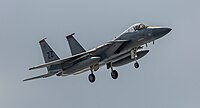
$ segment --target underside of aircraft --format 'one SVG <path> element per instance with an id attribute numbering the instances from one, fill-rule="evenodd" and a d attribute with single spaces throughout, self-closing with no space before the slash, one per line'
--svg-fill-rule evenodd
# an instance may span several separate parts
<path id="1" fill-rule="evenodd" d="M 24 80 L 22 81 L 26 81 L 40 78 L 44 78 L 49 77 L 54 75 L 61 76 L 76 75 L 84 72 L 89 71 L 91 72 L 88 77 L 88 78 L 91 83 L 95 82 L 95 78 L 94 71 L 100 70 L 98 69 L 106 64 L 106 68 L 111 70 L 111 76 L 114 80 L 118 78 L 118 72 L 113 68 L 125 65 L 129 63 L 134 62 L 134 66 L 135 68 L 139 68 L 139 64 L 137 60 L 145 56 L 149 51 L 150 50 L 144 49 L 144 45 L 146 45 L 152 41 L 154 45 L 154 41 L 164 36 L 169 33 L 172 29 L 171 28 L 157 27 L 148 26 L 141 23 L 139 23 L 131 26 L 117 37 L 110 41 L 106 42 L 106 43 L 99 46 L 90 50 L 86 51 L 74 37 L 75 33 L 69 34 L 71 35 L 66 36 L 71 52 L 72 56 L 60 59 L 48 44 L 45 39 L 40 40 L 39 42 L 43 55 L 45 63 L 40 65 L 39 65 L 29 68 L 29 70 L 37 69 L 46 67 L 49 73 Z"/>

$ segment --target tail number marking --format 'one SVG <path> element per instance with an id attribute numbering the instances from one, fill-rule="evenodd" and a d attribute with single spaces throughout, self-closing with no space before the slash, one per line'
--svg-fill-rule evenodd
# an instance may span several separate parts
<path id="1" fill-rule="evenodd" d="M 48 59 L 49 59 L 53 57 L 53 51 L 48 51 L 50 52 L 47 52 Z"/>

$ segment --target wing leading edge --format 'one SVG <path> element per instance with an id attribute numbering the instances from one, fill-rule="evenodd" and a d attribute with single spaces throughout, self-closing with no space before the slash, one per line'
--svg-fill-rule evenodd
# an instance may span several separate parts
<path id="1" fill-rule="evenodd" d="M 37 69 L 47 67 L 52 65 L 59 64 L 66 62 L 70 62 L 69 63 L 81 58 L 84 57 L 90 53 L 91 52 L 86 52 L 82 53 L 69 57 L 62 59 L 57 60 L 50 62 L 39 65 L 29 68 L 29 70 Z"/>

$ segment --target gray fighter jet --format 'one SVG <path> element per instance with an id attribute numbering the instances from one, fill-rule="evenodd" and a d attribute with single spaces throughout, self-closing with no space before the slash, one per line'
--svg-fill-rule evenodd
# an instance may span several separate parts
<path id="1" fill-rule="evenodd" d="M 139 68 L 139 63 L 136 61 L 146 55 L 149 51 L 150 50 L 143 49 L 143 45 L 147 45 L 148 43 L 153 42 L 153 45 L 155 40 L 160 38 L 164 36 L 169 33 L 172 29 L 171 28 L 155 27 L 145 25 L 141 23 L 138 23 L 133 25 L 126 30 L 117 37 L 114 39 L 108 42 L 88 51 L 85 50 L 78 42 L 74 37 L 75 32 L 67 36 L 66 37 L 68 41 L 71 51 L 72 56 L 60 59 L 44 39 L 40 41 L 39 42 L 43 55 L 45 62 L 45 63 L 28 69 L 30 70 L 47 67 L 48 73 L 46 74 L 31 78 L 29 78 L 22 81 L 26 81 L 34 79 L 43 78 L 49 77 L 54 75 L 61 76 L 76 75 L 90 70 L 91 72 L 88 77 L 89 80 L 92 84 L 95 80 L 94 70 L 95 71 L 97 71 L 101 66 L 106 65 L 107 69 L 111 69 L 111 76 L 114 80 L 118 78 L 118 72 L 112 68 L 124 65 L 129 63 L 134 62 L 134 66 L 135 68 Z"/>

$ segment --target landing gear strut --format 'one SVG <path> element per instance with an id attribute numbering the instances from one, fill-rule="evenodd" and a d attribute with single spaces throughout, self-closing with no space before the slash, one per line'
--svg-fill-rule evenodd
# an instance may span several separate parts
<path id="1" fill-rule="evenodd" d="M 135 61 L 134 66 L 135 68 L 139 68 L 139 63 L 137 61 L 137 51 L 136 53 L 137 49 L 138 48 L 133 48 L 135 49 L 131 50 L 131 59 L 134 59 Z"/>
<path id="2" fill-rule="evenodd" d="M 107 65 L 107 69 L 111 68 L 111 76 L 113 79 L 117 79 L 118 77 L 118 72 L 115 70 L 113 70 L 112 63 L 108 63 Z"/>
<path id="3" fill-rule="evenodd" d="M 91 83 L 95 82 L 95 75 L 93 73 L 93 68 L 91 67 L 90 66 L 91 74 L 89 74 L 88 78 Z"/>

